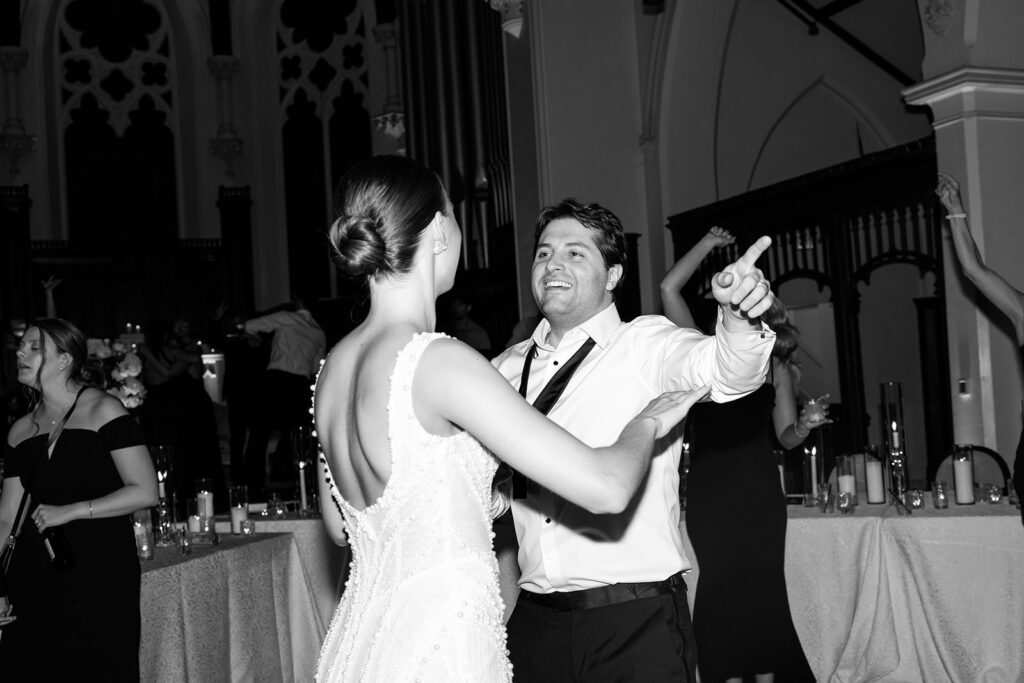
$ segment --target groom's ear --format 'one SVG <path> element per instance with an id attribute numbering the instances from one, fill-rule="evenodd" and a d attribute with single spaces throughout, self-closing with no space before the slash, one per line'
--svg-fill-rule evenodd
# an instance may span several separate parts
<path id="1" fill-rule="evenodd" d="M 621 264 L 617 264 L 610 267 L 608 271 L 608 278 L 606 284 L 606 291 L 613 291 L 618 285 L 623 273 L 623 267 Z"/>

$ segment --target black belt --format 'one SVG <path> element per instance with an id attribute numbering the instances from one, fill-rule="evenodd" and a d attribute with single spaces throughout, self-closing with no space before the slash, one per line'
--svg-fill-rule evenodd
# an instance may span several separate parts
<path id="1" fill-rule="evenodd" d="M 601 607 L 654 596 L 681 592 L 687 590 L 682 571 L 662 581 L 633 583 L 619 583 L 588 589 L 572 591 L 545 593 L 536 593 L 525 590 L 520 590 L 519 599 L 557 611 L 568 611 Z"/>

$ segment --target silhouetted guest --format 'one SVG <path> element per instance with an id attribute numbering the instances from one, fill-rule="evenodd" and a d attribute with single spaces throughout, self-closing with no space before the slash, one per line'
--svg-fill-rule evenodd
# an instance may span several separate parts
<path id="1" fill-rule="evenodd" d="M 326 349 L 326 338 L 324 332 L 300 299 L 296 299 L 289 310 L 280 310 L 245 322 L 243 327 L 246 333 L 272 332 L 270 359 L 265 373 L 253 398 L 248 441 L 245 451 L 246 479 L 250 495 L 258 499 L 266 493 L 267 446 L 273 430 L 285 430 L 310 421 L 311 393 L 310 386 Z M 276 466 L 283 469 L 287 464 L 279 462 Z M 280 443 L 287 444 L 287 438 L 282 438 Z"/>
<path id="2" fill-rule="evenodd" d="M 146 400 L 139 409 L 139 416 L 147 443 L 151 445 L 169 445 L 173 449 L 175 505 L 180 514 L 184 512 L 185 500 L 195 496 L 195 479 L 200 478 L 214 479 L 216 507 L 226 506 L 226 488 L 220 454 L 219 438 L 213 404 L 202 383 L 201 349 L 191 337 L 191 330 L 187 322 L 179 320 L 171 327 L 161 321 L 149 324 L 148 343 L 140 346 L 139 351 L 144 360 L 142 377 L 147 389 Z"/>
<path id="3" fill-rule="evenodd" d="M 487 356 L 492 348 L 490 338 L 485 328 L 470 317 L 473 306 L 469 296 L 463 292 L 453 292 L 449 297 L 446 316 L 439 330 L 452 336 Z"/>

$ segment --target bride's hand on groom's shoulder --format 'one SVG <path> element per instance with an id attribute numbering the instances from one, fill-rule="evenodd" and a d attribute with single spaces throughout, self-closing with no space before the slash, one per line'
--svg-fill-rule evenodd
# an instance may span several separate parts
<path id="1" fill-rule="evenodd" d="M 656 426 L 655 438 L 661 438 L 674 428 L 686 415 L 695 403 L 708 394 L 711 386 L 706 386 L 694 390 L 665 392 L 651 401 L 637 417 L 654 419 Z"/>

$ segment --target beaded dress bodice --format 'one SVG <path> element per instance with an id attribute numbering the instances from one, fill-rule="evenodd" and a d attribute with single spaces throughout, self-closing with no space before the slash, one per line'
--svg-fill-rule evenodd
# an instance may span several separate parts
<path id="1" fill-rule="evenodd" d="M 352 553 L 350 573 L 341 602 L 334 615 L 320 655 L 316 680 L 361 682 L 440 681 L 511 681 L 511 667 L 506 657 L 503 612 L 489 516 L 492 478 L 498 462 L 465 431 L 448 438 L 430 434 L 422 426 L 413 412 L 412 385 L 417 363 L 428 344 L 443 334 L 417 334 L 399 353 L 390 382 L 388 429 L 392 464 L 390 477 L 380 498 L 361 511 L 352 507 L 341 496 L 321 455 L 333 498 L 342 513 Z"/>

